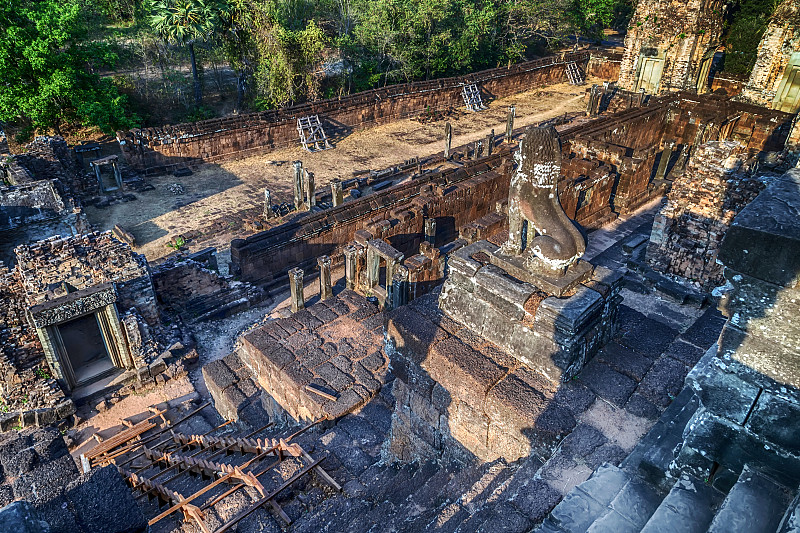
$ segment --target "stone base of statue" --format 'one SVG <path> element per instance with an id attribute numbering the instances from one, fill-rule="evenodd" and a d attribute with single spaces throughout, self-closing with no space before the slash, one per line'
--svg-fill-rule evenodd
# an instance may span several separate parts
<path id="1" fill-rule="evenodd" d="M 564 381 L 571 379 L 595 353 L 613 337 L 616 329 L 617 306 L 622 300 L 620 294 L 622 275 L 584 261 L 571 265 L 563 275 L 542 269 L 532 272 L 526 257 L 501 254 L 497 246 L 487 241 L 478 241 L 455 252 L 448 260 L 449 273 L 440 297 L 439 306 L 448 316 L 502 348 L 525 365 L 553 380 Z"/>
<path id="2" fill-rule="evenodd" d="M 502 248 L 493 253 L 488 255 L 491 263 L 501 268 L 510 275 L 517 279 L 531 284 L 546 293 L 560 298 L 572 290 L 578 285 L 590 279 L 594 267 L 588 262 L 579 260 L 567 267 L 559 270 L 553 270 L 539 258 L 504 254 Z"/>

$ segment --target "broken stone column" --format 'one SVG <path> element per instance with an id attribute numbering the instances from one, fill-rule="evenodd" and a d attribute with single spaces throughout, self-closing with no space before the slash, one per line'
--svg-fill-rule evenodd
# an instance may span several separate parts
<path id="1" fill-rule="evenodd" d="M 667 169 L 668 164 L 671 157 L 672 152 L 675 145 L 675 141 L 667 141 L 661 155 L 661 158 L 656 172 L 655 179 L 664 179 L 666 175 Z"/>
<path id="2" fill-rule="evenodd" d="M 272 218 L 273 214 L 272 207 L 271 193 L 269 189 L 264 189 L 264 204 L 263 217 L 266 219 Z"/>
<path id="3" fill-rule="evenodd" d="M 299 268 L 294 268 L 288 271 L 290 286 L 291 312 L 295 313 L 300 310 L 304 309 L 304 290 L 303 283 L 304 271 Z"/>
<path id="4" fill-rule="evenodd" d="M 641 107 L 643 104 L 646 94 L 644 88 L 641 88 L 637 96 L 637 107 Z"/>
<path id="5" fill-rule="evenodd" d="M 408 303 L 409 299 L 409 271 L 404 265 L 398 265 L 395 270 L 390 281 L 387 285 L 388 294 L 384 309 L 388 311 L 388 308 L 395 309 Z"/>
<path id="6" fill-rule="evenodd" d="M 436 230 L 436 218 L 426 218 L 424 221 L 424 231 L 425 241 L 429 243 L 433 246 L 435 246 Z"/>
<path id="7" fill-rule="evenodd" d="M 345 258 L 345 273 L 346 287 L 351 290 L 355 290 L 357 283 L 358 259 L 361 252 L 360 247 L 356 245 L 348 245 L 343 250 Z"/>
<path id="8" fill-rule="evenodd" d="M 343 203 L 343 195 L 342 184 L 339 179 L 334 179 L 331 181 L 331 185 L 332 199 L 333 207 L 337 207 Z"/>
<path id="9" fill-rule="evenodd" d="M 506 139 L 505 139 L 507 143 L 511 143 L 513 139 L 513 133 L 515 113 L 515 106 L 510 106 L 508 112 L 507 118 L 506 135 Z"/>
<path id="10" fill-rule="evenodd" d="M 331 298 L 333 295 L 331 277 L 331 258 L 326 255 L 318 257 L 317 261 L 319 268 L 320 300 L 325 300 Z"/>
<path id="11" fill-rule="evenodd" d="M 445 126 L 445 146 L 444 155 L 445 159 L 449 159 L 451 155 L 450 153 L 451 149 L 452 135 L 452 126 L 448 121 Z"/>
<path id="12" fill-rule="evenodd" d="M 294 205 L 296 210 L 300 210 L 303 206 L 304 193 L 303 188 L 303 170 L 302 161 L 293 161 L 293 173 L 294 195 Z"/>
<path id="13" fill-rule="evenodd" d="M 481 143 L 480 141 L 476 141 L 473 145 L 472 158 L 472 160 L 476 160 L 479 158 L 481 149 Z"/>
<path id="14" fill-rule="evenodd" d="M 306 196 L 305 205 L 307 210 L 311 210 L 312 208 L 316 206 L 315 189 L 315 183 L 314 176 L 313 172 L 309 172 L 308 170 L 304 170 L 304 189 Z"/>
<path id="15" fill-rule="evenodd" d="M 589 100 L 587 107 L 586 116 L 596 116 L 599 112 L 600 104 L 604 91 L 601 91 L 600 86 L 594 83 L 590 91 Z"/>
<path id="16" fill-rule="evenodd" d="M 485 151 L 484 156 L 488 156 L 492 155 L 492 151 L 494 143 L 495 134 L 493 128 L 488 135 L 487 134 Z"/>

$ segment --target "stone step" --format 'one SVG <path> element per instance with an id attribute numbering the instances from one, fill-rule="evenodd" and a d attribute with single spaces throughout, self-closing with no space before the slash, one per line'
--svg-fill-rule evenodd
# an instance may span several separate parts
<path id="1" fill-rule="evenodd" d="M 800 533 L 800 492 L 798 494 L 789 507 L 786 512 L 781 523 L 778 533 Z"/>
<path id="2" fill-rule="evenodd" d="M 737 482 L 726 497 L 708 529 L 708 533 L 724 533 L 737 532 L 760 533 L 773 533 L 777 531 L 785 511 L 791 500 L 791 495 L 786 488 L 760 473 L 750 468 L 746 465 Z"/>
<path id="3" fill-rule="evenodd" d="M 704 533 L 714 517 L 714 511 L 723 499 L 723 494 L 693 477 L 684 474 L 678 480 L 642 529 L 640 533 Z"/>
<path id="4" fill-rule="evenodd" d="M 619 468 L 606 464 L 596 470 L 590 478 L 570 491 L 536 530 L 537 533 L 585 533 L 596 520 L 608 512 L 608 507 L 616 497 L 628 484 L 632 478 L 630 474 Z"/>
<path id="5" fill-rule="evenodd" d="M 690 388 L 685 387 L 665 411 L 649 432 L 637 445 L 631 453 L 623 462 L 621 466 L 629 471 L 640 475 L 650 482 L 660 486 L 667 491 L 673 483 L 668 476 L 670 465 L 675 458 L 675 454 L 683 442 L 683 433 L 687 424 L 697 410 L 699 405 L 698 399 Z"/>
<path id="6" fill-rule="evenodd" d="M 627 482 L 611 502 L 606 513 L 601 516 L 587 529 L 587 533 L 638 533 L 658 507 L 662 500 L 662 496 L 655 488 L 639 478 L 634 477 Z"/>

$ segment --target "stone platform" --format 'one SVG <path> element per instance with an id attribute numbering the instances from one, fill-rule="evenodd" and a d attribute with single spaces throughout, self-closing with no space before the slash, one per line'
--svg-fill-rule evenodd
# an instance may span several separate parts
<path id="1" fill-rule="evenodd" d="M 243 335 L 237 356 L 212 362 L 202 369 L 210 391 L 227 417 L 236 418 L 247 406 L 245 400 L 256 391 L 240 391 L 234 384 L 234 374 L 249 374 L 265 391 L 263 403 L 271 418 L 284 419 L 288 416 L 295 421 L 313 421 L 323 418 L 334 419 L 365 404 L 380 390 L 388 376 L 388 361 L 383 352 L 383 317 L 377 307 L 349 289 L 330 299 L 320 302 L 283 319 L 271 320 Z"/>
<path id="2" fill-rule="evenodd" d="M 497 253 L 498 247 L 487 241 L 479 241 L 457 251 L 449 260 L 449 275 L 442 292 L 440 306 L 445 313 L 477 334 L 496 344 L 524 365 L 554 381 L 567 381 L 579 372 L 585 363 L 614 336 L 617 307 L 622 299 L 619 295 L 623 275 L 603 267 L 594 267 L 586 262 L 578 263 L 554 285 L 550 282 L 536 287 L 528 281 L 519 279 L 511 273 L 520 275 L 521 265 L 506 271 L 497 264 L 503 264 L 506 268 L 515 267 Z M 554 290 L 563 297 L 549 296 Z M 531 281 L 532 276 L 522 276 Z"/>

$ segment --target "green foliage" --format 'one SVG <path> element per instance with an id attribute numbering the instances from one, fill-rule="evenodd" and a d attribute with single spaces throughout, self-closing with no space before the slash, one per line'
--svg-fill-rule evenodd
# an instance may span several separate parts
<path id="1" fill-rule="evenodd" d="M 34 372 L 36 376 L 42 379 L 46 380 L 51 378 L 51 375 L 45 370 L 41 368 L 37 368 Z"/>
<path id="2" fill-rule="evenodd" d="M 0 93 L 0 120 L 21 125 L 24 138 L 37 130 L 47 131 L 52 128 L 59 134 L 64 125 L 94 126 L 107 133 L 112 133 L 115 129 L 131 127 L 137 119 L 126 111 L 126 99 L 121 96 L 110 79 L 100 77 L 97 72 L 101 69 L 113 66 L 117 56 L 105 44 L 87 39 L 86 6 L 77 0 L 39 0 L 35 2 L 24 0 L 5 0 L 0 5 L 0 77 L 3 81 L 3 89 Z"/>
<path id="3" fill-rule="evenodd" d="M 146 11 L 150 14 L 149 23 L 153 30 L 168 43 L 187 46 L 190 52 L 192 72 L 193 76 L 195 105 L 199 107 L 202 102 L 202 96 L 201 83 L 195 53 L 194 44 L 209 39 L 212 35 L 230 16 L 228 4 L 223 0 L 147 0 L 145 7 Z"/>
<path id="4" fill-rule="evenodd" d="M 739 0 L 730 9 L 726 23 L 727 29 L 726 50 L 724 67 L 725 71 L 738 74 L 749 74 L 755 64 L 758 46 L 769 22 L 770 17 L 777 7 L 777 0 Z"/>
<path id="5" fill-rule="evenodd" d="M 167 243 L 167 246 L 177 251 L 178 251 L 184 247 L 186 243 L 185 238 L 181 236 L 180 236 L 176 238 L 174 243 L 170 242 L 171 243 Z"/>
<path id="6" fill-rule="evenodd" d="M 169 43 L 183 45 L 205 40 L 209 38 L 218 26 L 227 16 L 227 4 L 222 1 L 212 0 L 150 0 L 146 5 L 146 9 L 150 14 L 149 22 L 154 31 Z"/>

